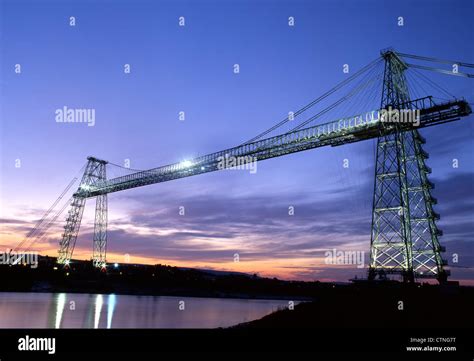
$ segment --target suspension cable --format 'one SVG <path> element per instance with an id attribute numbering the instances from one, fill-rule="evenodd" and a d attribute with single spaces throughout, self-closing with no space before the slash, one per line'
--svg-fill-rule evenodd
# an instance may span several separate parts
<path id="1" fill-rule="evenodd" d="M 57 212 L 54 216 L 46 225 L 41 231 L 41 232 L 28 246 L 25 251 L 26 254 L 32 247 L 35 243 L 40 242 L 46 237 L 46 233 L 50 228 L 56 221 L 58 218 L 70 204 L 74 198 L 72 196 L 68 201 L 64 203 L 64 204 Z"/>
<path id="2" fill-rule="evenodd" d="M 414 74 L 418 76 L 423 80 L 424 80 L 428 83 L 437 88 L 447 95 L 448 95 L 448 97 L 456 98 L 455 96 L 440 85 L 435 82 L 421 72 L 415 69 L 412 69 Z"/>
<path id="3" fill-rule="evenodd" d="M 474 74 L 465 73 L 461 72 L 455 72 L 447 70 L 431 67 L 419 65 L 406 63 L 406 65 L 412 68 L 416 68 L 424 70 L 428 70 L 444 74 L 455 76 L 465 77 L 470 78 L 474 78 Z"/>
<path id="4" fill-rule="evenodd" d="M 379 57 L 368 64 L 351 76 L 338 84 L 328 91 L 319 97 L 315 99 L 297 111 L 293 113 L 293 119 L 295 118 L 305 111 L 329 96 L 365 72 L 383 59 Z M 241 144 L 242 145 L 248 144 L 253 142 L 261 138 L 276 129 L 280 127 L 289 121 L 290 121 L 290 115 L 284 119 L 270 128 L 259 134 L 246 142 Z"/>
<path id="5" fill-rule="evenodd" d="M 366 87 L 371 83 L 375 81 L 380 78 L 381 74 L 377 74 L 370 78 L 348 93 L 337 101 L 332 104 L 318 113 L 308 119 L 292 129 L 288 132 L 292 132 L 300 129 L 329 111 L 333 109 L 345 101 L 350 98 L 360 90 L 364 89 Z"/>
<path id="6" fill-rule="evenodd" d="M 84 164 L 78 172 L 77 174 L 69 183 L 59 196 L 49 208 L 42 217 L 35 225 L 26 236 L 15 248 L 16 251 L 21 248 L 24 244 L 26 242 L 38 232 L 44 225 L 44 223 L 50 214 L 62 199 L 66 193 L 67 193 L 77 180 L 80 174 L 85 170 L 86 164 Z"/>
<path id="7" fill-rule="evenodd" d="M 397 55 L 404 57 L 420 60 L 449 64 L 457 64 L 464 67 L 474 68 L 474 64 L 456 61 L 443 59 L 421 56 L 409 54 L 396 52 Z"/>
<path id="8" fill-rule="evenodd" d="M 121 165 L 110 162 L 108 162 L 108 164 L 113 165 L 120 168 L 131 171 L 135 172 L 139 172 L 144 171 L 143 169 L 139 169 L 129 168 L 122 166 Z"/>
<path id="9" fill-rule="evenodd" d="M 308 119 L 302 123 L 282 135 L 290 133 L 298 130 L 336 107 L 351 97 L 360 90 L 365 88 L 369 84 L 374 81 L 381 77 L 381 74 L 377 74 L 377 72 L 373 69 L 365 76 L 369 78 L 368 80 L 360 82 L 358 87 L 354 88 L 351 92 L 347 93 L 346 95 L 335 102 L 318 113 Z M 374 72 L 375 72 L 375 76 L 368 77 Z M 276 139 L 270 144 L 274 144 L 277 140 Z"/>

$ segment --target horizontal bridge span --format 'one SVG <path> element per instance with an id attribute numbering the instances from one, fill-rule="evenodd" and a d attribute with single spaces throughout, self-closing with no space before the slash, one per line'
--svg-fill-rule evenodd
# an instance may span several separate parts
<path id="1" fill-rule="evenodd" d="M 365 114 L 342 119 L 290 132 L 206 155 L 182 162 L 176 163 L 99 182 L 95 185 L 83 186 L 74 194 L 79 197 L 87 198 L 133 188 L 230 168 L 236 165 L 231 161 L 238 158 L 238 164 L 242 166 L 254 162 L 324 146 L 335 146 L 375 138 L 381 135 L 391 133 L 397 129 L 406 130 L 414 129 L 414 123 L 404 122 L 394 123 L 381 121 L 382 110 L 376 110 Z M 457 100 L 435 105 L 430 96 L 411 101 L 400 108 L 419 110 L 419 122 L 416 128 L 420 128 L 455 120 L 472 113 L 468 103 L 463 100 Z"/>

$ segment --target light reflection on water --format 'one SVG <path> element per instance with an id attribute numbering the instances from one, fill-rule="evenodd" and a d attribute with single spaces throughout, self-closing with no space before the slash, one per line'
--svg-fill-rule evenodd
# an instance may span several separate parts
<path id="1" fill-rule="evenodd" d="M 112 325 L 112 321 L 114 309 L 115 308 L 116 298 L 115 294 L 110 294 L 108 297 L 107 317 L 107 328 L 110 329 Z"/>
<path id="2" fill-rule="evenodd" d="M 260 318 L 274 311 L 288 306 L 288 301 L 276 300 L 255 300 L 154 296 L 115 295 L 60 293 L 6 293 L 0 293 L 0 328 L 205 328 L 226 327 Z M 180 310 L 179 305 L 180 300 L 185 302 L 184 310 Z"/>
<path id="3" fill-rule="evenodd" d="M 95 299 L 95 303 L 94 322 L 94 327 L 96 330 L 99 326 L 99 323 L 100 319 L 101 311 L 103 303 L 103 296 L 100 294 L 98 294 Z"/>
<path id="4" fill-rule="evenodd" d="M 61 320 L 64 309 L 66 298 L 66 294 L 64 293 L 62 293 L 58 295 L 57 301 L 57 305 L 55 323 L 55 327 L 56 329 L 60 328 Z"/>

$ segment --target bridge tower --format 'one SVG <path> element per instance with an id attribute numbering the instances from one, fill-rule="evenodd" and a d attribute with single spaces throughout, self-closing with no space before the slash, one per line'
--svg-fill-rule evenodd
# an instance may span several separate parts
<path id="1" fill-rule="evenodd" d="M 431 170 L 425 163 L 428 155 L 421 146 L 426 142 L 416 129 L 403 132 L 398 130 L 388 135 L 383 132 L 384 123 L 382 123 L 377 144 L 373 201 L 369 280 L 386 278 L 388 274 L 400 274 L 405 282 L 414 282 L 415 278 L 437 278 L 439 282 L 447 281 L 448 271 L 444 270 L 446 263 L 441 257 L 444 248 L 440 246 L 438 238 L 443 233 L 435 225 L 440 216 L 432 209 L 437 200 L 430 194 L 434 186 L 428 179 Z M 385 62 L 381 109 L 391 108 L 399 110 L 408 108 L 410 97 L 404 72 L 408 66 L 392 50 L 381 52 Z M 395 125 L 386 123 L 390 126 L 399 127 Z"/>
<path id="2" fill-rule="evenodd" d="M 93 157 L 87 157 L 88 161 L 83 175 L 77 191 L 73 195 L 73 196 L 66 219 L 66 223 L 62 237 L 57 261 L 59 264 L 68 265 L 72 256 L 80 227 L 84 209 L 87 197 L 84 193 L 92 186 L 102 181 L 106 181 L 106 166 L 107 162 Z M 107 194 L 96 196 L 95 222 L 94 226 L 93 249 L 93 264 L 96 268 L 105 266 L 106 262 L 107 228 Z"/>

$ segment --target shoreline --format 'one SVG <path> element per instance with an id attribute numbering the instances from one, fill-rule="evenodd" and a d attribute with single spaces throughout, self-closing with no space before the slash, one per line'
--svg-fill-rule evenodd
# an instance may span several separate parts
<path id="1" fill-rule="evenodd" d="M 189 297 L 218 298 L 307 301 L 313 299 L 319 290 L 331 286 L 320 282 L 287 281 L 242 273 L 174 267 L 166 265 L 117 264 L 106 269 L 96 269 L 89 261 L 73 261 L 69 267 L 58 267 L 55 258 L 47 257 L 40 257 L 38 267 L 32 268 L 19 265 L 14 266 L 0 265 L 0 276 L 3 280 L 0 284 L 0 292 L 74 293 L 131 295 L 146 296 L 166 296 Z"/>

